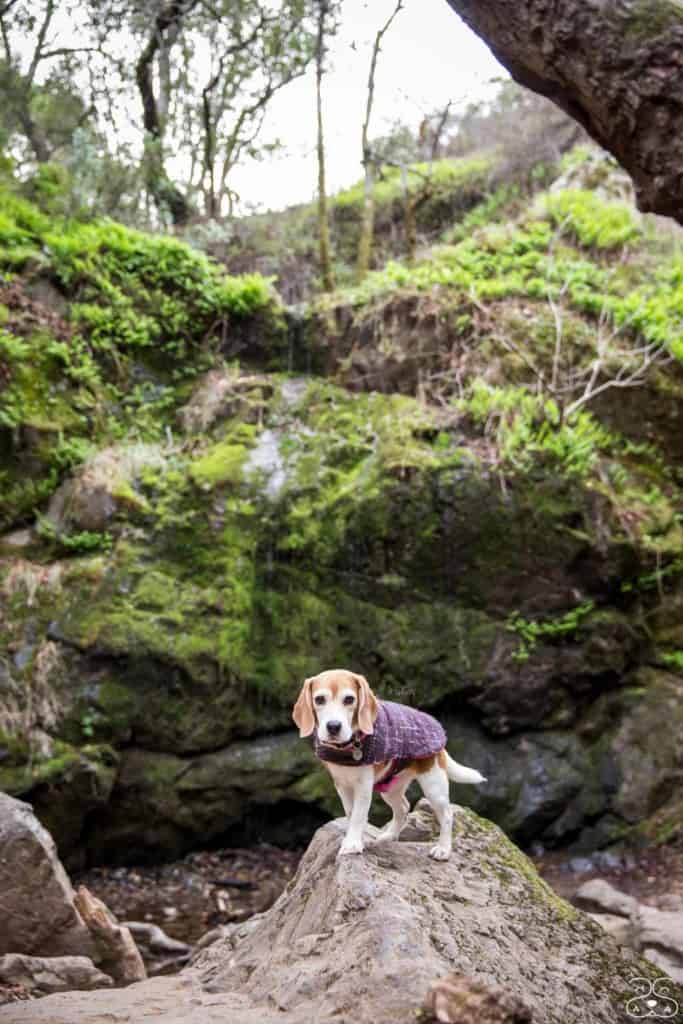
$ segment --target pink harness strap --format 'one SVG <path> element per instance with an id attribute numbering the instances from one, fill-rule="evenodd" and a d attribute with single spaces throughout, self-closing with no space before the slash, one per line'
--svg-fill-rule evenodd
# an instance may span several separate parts
<path id="1" fill-rule="evenodd" d="M 387 792 L 397 784 L 399 775 L 408 762 L 406 759 L 393 758 L 389 764 L 387 770 L 380 780 L 374 784 L 373 789 L 379 793 Z"/>

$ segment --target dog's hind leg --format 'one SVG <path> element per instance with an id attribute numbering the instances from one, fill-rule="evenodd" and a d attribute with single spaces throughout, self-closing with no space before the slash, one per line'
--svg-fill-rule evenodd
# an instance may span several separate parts
<path id="1" fill-rule="evenodd" d="M 430 804 L 440 825 L 440 833 L 436 845 L 432 847 L 429 854 L 434 860 L 447 860 L 450 856 L 452 841 L 453 810 L 450 802 L 449 785 L 449 780 L 445 770 L 436 763 L 431 769 L 418 775 L 418 781 L 426 798 Z"/>
<path id="2" fill-rule="evenodd" d="M 405 791 L 412 780 L 412 776 L 404 780 L 399 777 L 397 782 L 388 790 L 380 792 L 381 797 L 392 810 L 393 816 L 391 820 L 381 831 L 375 841 L 382 842 L 397 840 L 405 824 L 408 813 L 410 809 L 410 805 L 405 795 Z"/>

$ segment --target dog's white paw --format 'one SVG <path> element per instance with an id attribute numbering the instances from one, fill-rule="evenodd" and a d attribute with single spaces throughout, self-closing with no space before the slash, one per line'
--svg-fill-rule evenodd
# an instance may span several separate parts
<path id="1" fill-rule="evenodd" d="M 430 850 L 429 855 L 432 859 L 440 861 L 445 861 L 449 859 L 451 850 L 446 847 L 437 844 Z"/>
<path id="2" fill-rule="evenodd" d="M 338 852 L 338 857 L 340 857 L 357 854 L 361 854 L 363 851 L 363 843 L 361 839 L 350 838 L 346 836 L 343 841 Z"/>

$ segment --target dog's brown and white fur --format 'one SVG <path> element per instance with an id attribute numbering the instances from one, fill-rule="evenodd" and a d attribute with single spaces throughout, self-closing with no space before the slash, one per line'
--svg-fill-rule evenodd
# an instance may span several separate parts
<path id="1" fill-rule="evenodd" d="M 302 737 L 311 735 L 316 729 L 318 738 L 323 743 L 347 743 L 357 731 L 372 735 L 379 704 L 366 679 L 362 676 L 346 670 L 332 669 L 305 680 L 293 711 L 293 717 Z M 436 754 L 410 761 L 400 772 L 392 788 L 380 794 L 393 811 L 393 818 L 382 830 L 376 841 L 398 840 L 410 808 L 404 792 L 415 778 L 434 811 L 440 826 L 439 839 L 429 852 L 435 860 L 447 860 L 451 853 L 453 815 L 449 794 L 449 779 L 463 783 L 477 784 L 486 780 L 479 772 L 458 764 L 442 749 Z M 348 822 L 347 831 L 339 851 L 340 856 L 362 853 L 363 849 L 363 830 L 367 824 L 374 783 L 380 781 L 389 768 L 389 763 L 349 766 L 322 761 L 331 775 L 342 802 Z M 331 723 L 334 731 L 327 729 Z"/>

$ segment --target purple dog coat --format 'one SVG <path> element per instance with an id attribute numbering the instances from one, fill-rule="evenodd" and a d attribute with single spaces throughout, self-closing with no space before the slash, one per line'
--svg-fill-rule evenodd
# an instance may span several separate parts
<path id="1" fill-rule="evenodd" d="M 392 762 L 388 771 L 374 788 L 380 791 L 389 789 L 402 769 L 415 758 L 425 758 L 437 753 L 445 747 L 447 739 L 444 729 L 438 721 L 428 714 L 401 704 L 388 701 L 380 701 L 373 734 L 356 733 L 346 744 L 323 743 L 314 733 L 314 747 L 316 756 L 322 760 L 348 766 L 367 765 L 385 762 Z"/>

